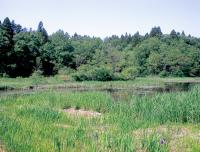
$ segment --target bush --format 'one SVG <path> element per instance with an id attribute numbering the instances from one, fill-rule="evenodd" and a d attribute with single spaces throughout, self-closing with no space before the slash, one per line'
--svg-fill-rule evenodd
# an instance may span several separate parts
<path id="1" fill-rule="evenodd" d="M 134 78 L 138 76 L 138 69 L 135 67 L 127 67 L 129 68 L 125 68 L 122 72 L 121 74 L 124 79 L 127 80 L 131 80 L 136 79 Z"/>
<path id="2" fill-rule="evenodd" d="M 80 72 L 76 72 L 76 73 L 72 75 L 72 78 L 76 81 L 81 81 L 88 80 L 87 75 L 86 73 Z"/>
<path id="3" fill-rule="evenodd" d="M 161 71 L 159 74 L 160 77 L 165 77 L 169 76 L 169 72 L 165 71 Z"/>
<path id="4" fill-rule="evenodd" d="M 114 75 L 112 71 L 111 70 L 111 69 L 103 67 L 98 67 L 100 68 L 96 68 L 91 71 L 91 79 L 94 80 L 103 81 L 107 81 L 114 80 Z"/>
<path id="5" fill-rule="evenodd" d="M 184 75 L 184 74 L 180 67 L 173 67 L 171 72 L 171 76 L 183 77 Z"/>
<path id="6" fill-rule="evenodd" d="M 85 69 L 86 65 L 83 69 L 83 67 L 74 74 L 71 76 L 75 79 L 73 80 L 80 81 L 90 80 L 101 81 L 108 81 L 115 80 L 115 78 L 114 74 L 111 69 L 103 66 L 101 67 L 94 67 L 90 66 L 90 67 L 88 66 L 87 70 Z"/>

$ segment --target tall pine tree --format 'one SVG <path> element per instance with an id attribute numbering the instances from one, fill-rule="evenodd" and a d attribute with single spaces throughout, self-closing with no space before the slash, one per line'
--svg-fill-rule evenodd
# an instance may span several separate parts
<path id="1" fill-rule="evenodd" d="M 37 33 L 38 32 L 41 36 L 43 45 L 44 44 L 48 41 L 48 34 L 46 30 L 43 25 L 43 23 L 41 20 L 38 25 Z"/>
<path id="2" fill-rule="evenodd" d="M 8 67 L 7 66 L 11 60 L 10 57 L 10 56 L 12 53 L 13 46 L 14 44 L 12 39 L 13 39 L 14 34 L 11 23 L 8 17 L 6 17 L 0 27 L 0 55 L 1 53 L 0 60 L 0 73 L 6 73 Z"/>

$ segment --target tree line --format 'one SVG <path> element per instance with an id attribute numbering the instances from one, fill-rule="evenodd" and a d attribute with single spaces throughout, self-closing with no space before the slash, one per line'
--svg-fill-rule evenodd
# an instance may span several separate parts
<path id="1" fill-rule="evenodd" d="M 59 30 L 49 36 L 42 22 L 39 22 L 37 30 L 23 28 L 20 24 L 16 24 L 14 20 L 12 21 L 7 17 L 2 22 L 0 21 L 0 76 L 19 77 L 17 76 L 26 77 L 30 76 L 34 73 L 46 76 L 54 75 L 61 71 L 67 71 L 76 80 L 82 81 L 85 80 L 100 80 L 104 81 L 109 80 L 124 80 L 133 79 L 138 76 L 157 75 L 162 76 L 195 77 L 200 76 L 200 39 L 189 35 L 185 35 L 184 31 L 180 33 L 173 30 L 168 34 L 163 34 L 160 27 L 153 27 L 149 33 L 142 35 L 138 32 L 132 35 L 127 33 L 121 36 L 113 35 L 102 40 L 101 38 L 75 34 L 71 36 L 62 30 Z"/>

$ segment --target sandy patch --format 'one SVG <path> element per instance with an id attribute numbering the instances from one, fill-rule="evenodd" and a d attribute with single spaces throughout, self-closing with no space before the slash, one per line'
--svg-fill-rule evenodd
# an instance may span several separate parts
<path id="1" fill-rule="evenodd" d="M 96 117 L 101 116 L 101 113 L 93 111 L 89 110 L 91 111 L 87 110 L 79 109 L 78 110 L 74 108 L 70 108 L 68 109 L 64 109 L 63 111 L 68 114 L 75 116 L 79 116 L 90 117 Z"/>

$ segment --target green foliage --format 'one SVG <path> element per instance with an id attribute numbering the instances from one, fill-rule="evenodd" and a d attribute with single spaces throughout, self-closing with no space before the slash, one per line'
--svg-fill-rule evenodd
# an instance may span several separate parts
<path id="1" fill-rule="evenodd" d="M 140 75 L 152 75 L 173 76 L 194 76 L 193 71 L 194 72 L 197 72 L 195 76 L 199 76 L 198 73 L 195 69 L 197 68 L 198 69 L 196 62 L 198 59 L 196 58 L 194 62 L 194 56 L 198 56 L 198 55 L 200 51 L 199 49 L 192 46 L 187 45 L 183 40 L 179 39 L 171 39 L 167 37 L 162 40 L 160 40 L 157 38 L 150 38 L 144 41 L 136 48 L 135 47 L 136 55 L 136 61 L 139 67 L 140 71 Z"/>
<path id="2" fill-rule="evenodd" d="M 54 49 L 54 45 L 52 43 L 48 42 L 42 46 L 40 50 L 41 58 L 41 70 L 42 70 L 44 75 L 48 76 L 49 75 L 54 75 L 58 72 L 58 68 L 57 65 L 59 61 L 58 60 L 57 55 Z"/>
<path id="3" fill-rule="evenodd" d="M 84 36 L 76 35 L 75 33 L 75 35 L 71 37 L 71 43 L 74 48 L 75 63 L 76 67 L 77 68 L 83 64 L 85 64 L 89 62 L 95 54 L 95 52 L 96 50 L 101 48 L 102 40 L 99 38 L 92 37 L 94 38 L 92 38 L 88 36 Z"/>
<path id="4" fill-rule="evenodd" d="M 158 37 L 162 36 L 161 28 L 159 26 L 157 27 L 153 27 L 150 32 L 149 36 L 152 37 Z"/>
<path id="5" fill-rule="evenodd" d="M 9 58 L 10 58 L 10 62 L 11 63 L 7 64 L 7 72 L 11 77 L 22 76 L 26 77 L 31 75 L 35 68 L 36 64 L 36 58 L 38 55 L 39 51 L 39 47 L 38 43 L 39 43 L 35 34 L 36 33 L 30 32 L 21 32 L 17 34 L 16 34 L 13 39 L 15 45 L 14 46 L 12 53 Z"/>
<path id="6" fill-rule="evenodd" d="M 13 41 L 12 39 L 14 34 L 13 31 L 11 23 L 9 19 L 10 18 L 5 18 L 1 26 L 0 27 L 0 73 L 6 73 L 7 71 L 7 63 L 8 65 L 10 61 L 9 59 L 9 55 L 11 54 L 13 47 Z"/>
<path id="7" fill-rule="evenodd" d="M 104 81 L 108 81 L 115 80 L 115 78 L 114 74 L 110 68 L 104 66 L 98 67 L 87 66 L 84 66 L 80 67 L 80 72 L 73 74 L 72 77 L 77 81 L 91 80 Z M 88 70 L 89 69 L 91 70 Z"/>
<path id="8" fill-rule="evenodd" d="M 63 66 L 68 67 L 74 68 L 75 67 L 74 58 L 74 48 L 69 41 L 68 34 L 63 32 L 63 31 L 60 30 L 58 31 L 57 32 L 52 34 L 50 38 L 51 42 L 49 43 L 53 44 L 54 48 L 53 49 L 57 59 L 58 59 L 58 61 L 61 67 Z"/>
<path id="9" fill-rule="evenodd" d="M 143 149 L 147 150 L 149 152 L 168 152 L 169 150 L 168 146 L 166 142 L 167 141 L 163 141 L 165 140 L 160 138 L 156 135 L 153 134 L 148 137 L 146 135 L 143 140 L 142 138 L 142 145 Z"/>
<path id="10" fill-rule="evenodd" d="M 120 74 L 122 74 L 122 78 L 126 80 L 131 80 L 135 79 L 138 75 L 138 69 L 135 67 L 128 67 L 124 69 L 123 69 L 122 73 Z"/>
<path id="11" fill-rule="evenodd" d="M 178 36 L 175 30 L 173 29 L 170 34 L 171 37 L 174 38 L 178 38 Z"/>
<path id="12" fill-rule="evenodd" d="M 48 40 L 48 35 L 46 30 L 43 26 L 43 22 L 41 20 L 38 25 L 38 27 L 37 31 L 40 36 L 41 36 L 42 40 L 42 42 L 43 44 L 47 42 Z"/>
<path id="13" fill-rule="evenodd" d="M 114 79 L 114 75 L 113 74 L 111 71 L 111 69 L 103 67 L 98 67 L 100 68 L 94 68 L 91 72 L 92 80 L 106 81 L 113 80 Z"/>
<path id="14" fill-rule="evenodd" d="M 187 37 L 184 32 L 180 33 L 173 30 L 168 34 L 163 34 L 160 27 L 153 27 L 150 32 L 143 36 L 137 32 L 133 35 L 126 33 L 120 36 L 114 35 L 107 37 L 103 40 L 97 37 L 83 36 L 79 35 L 76 33 L 72 36 L 61 30 L 49 35 L 45 29 L 42 21 L 40 21 L 37 30 L 28 30 L 20 25 L 10 21 L 9 18 L 5 18 L 4 21 L 0 25 L 0 75 L 8 75 L 11 77 L 19 77 L 17 76 L 28 77 L 35 71 L 39 71 L 46 76 L 56 75 L 60 69 L 69 68 L 77 72 L 74 76 L 75 79 L 80 81 L 87 80 L 100 80 L 104 81 L 109 80 L 115 80 L 119 79 L 126 80 L 131 79 L 137 76 L 144 76 L 153 75 L 164 76 L 191 77 L 196 77 L 200 76 L 200 39 L 189 35 Z M 83 72 L 81 67 L 88 67 L 89 69 L 85 68 Z M 137 70 L 133 69 L 137 66 Z"/>
<path id="15" fill-rule="evenodd" d="M 60 67 L 64 66 L 69 67 L 73 67 L 74 63 L 73 62 L 73 54 L 74 49 L 70 44 L 66 38 L 65 34 L 61 31 L 59 31 L 55 33 L 50 37 L 50 41 L 46 43 L 41 47 L 40 52 L 41 64 L 41 68 L 43 72 L 44 75 L 56 75 Z"/>

